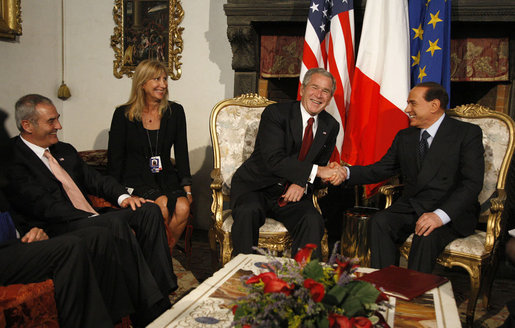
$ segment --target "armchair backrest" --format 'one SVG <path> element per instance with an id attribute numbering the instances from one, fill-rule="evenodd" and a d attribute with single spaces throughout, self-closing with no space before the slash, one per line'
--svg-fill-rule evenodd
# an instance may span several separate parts
<path id="1" fill-rule="evenodd" d="M 483 135 L 483 143 L 485 151 L 485 172 L 483 188 L 479 195 L 478 199 L 481 206 L 482 216 L 489 213 L 490 206 L 489 199 L 493 196 L 497 196 L 497 192 L 504 191 L 508 169 L 511 162 L 515 144 L 514 137 L 515 137 L 514 122 L 509 116 L 500 112 L 493 111 L 487 108 L 477 104 L 462 105 L 447 111 L 449 115 L 460 120 L 476 124 L 481 127 Z"/>
<path id="2" fill-rule="evenodd" d="M 222 180 L 222 193 L 227 197 L 230 193 L 230 184 L 233 174 L 237 169 L 253 152 L 261 115 L 265 107 L 274 102 L 267 99 L 256 94 L 245 94 L 236 98 L 228 99 L 220 102 L 213 108 L 210 118 L 210 132 L 212 140 L 214 159 L 214 169 L 220 169 Z"/>

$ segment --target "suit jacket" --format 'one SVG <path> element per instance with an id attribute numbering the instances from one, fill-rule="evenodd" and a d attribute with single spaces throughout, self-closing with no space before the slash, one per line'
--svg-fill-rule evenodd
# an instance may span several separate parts
<path id="1" fill-rule="evenodd" d="M 156 188 L 154 174 L 150 171 L 149 160 L 151 156 L 147 132 L 140 121 L 131 122 L 125 115 L 128 106 L 121 106 L 116 109 L 113 117 L 109 134 L 108 159 L 108 173 L 124 185 L 130 187 L 150 186 Z M 168 108 L 163 115 L 158 136 L 157 154 L 161 156 L 163 170 L 159 173 L 163 179 L 163 184 L 168 188 L 174 190 L 186 185 L 191 185 L 192 181 L 190 172 L 186 128 L 186 121 L 183 107 L 177 103 L 169 102 Z M 170 154 L 173 145 L 175 156 L 175 166 L 171 163 Z"/>
<path id="2" fill-rule="evenodd" d="M 250 157 L 242 164 L 235 173 L 231 185 L 231 207 L 235 204 L 239 196 L 251 191 L 258 190 L 279 183 L 292 183 L 302 186 L 307 184 L 313 164 L 326 165 L 333 151 L 339 129 L 339 124 L 329 113 L 322 111 L 318 116 L 318 127 L 309 151 L 304 161 L 299 161 L 298 156 L 302 143 L 303 125 L 301 113 L 300 102 L 293 102 L 289 103 L 278 103 L 267 106 L 263 112 L 261 117 L 254 150 Z"/>
<path id="3" fill-rule="evenodd" d="M 14 157 L 8 167 L 8 177 L 9 181 L 7 194 L 12 207 L 19 213 L 12 218 L 19 223 L 17 227 L 25 227 L 23 233 L 33 227 L 48 228 L 54 225 L 90 216 L 91 214 L 75 208 L 69 199 L 61 184 L 49 169 L 23 141 L 19 136 L 12 138 Z M 90 194 L 105 198 L 109 201 L 116 204 L 119 196 L 126 193 L 126 189 L 122 186 L 112 177 L 102 175 L 82 161 L 74 147 L 67 143 L 59 142 L 49 148 L 51 153 L 71 177 L 88 200 L 86 195 Z"/>
<path id="4" fill-rule="evenodd" d="M 417 151 L 420 135 L 420 129 L 412 127 L 399 131 L 388 151 L 380 161 L 368 166 L 351 166 L 349 184 L 366 184 L 381 181 L 398 174 L 405 186 L 402 194 L 398 200 L 391 206 L 390 210 L 404 212 L 415 211 L 418 216 L 426 212 L 431 212 L 439 208 L 448 214 L 451 220 L 450 225 L 459 235 L 466 236 L 472 234 L 476 226 L 479 212 L 478 195 L 482 188 L 484 175 L 484 150 L 482 142 L 482 133 L 480 127 L 476 125 L 456 120 L 445 116 L 419 169 L 417 161 Z"/>

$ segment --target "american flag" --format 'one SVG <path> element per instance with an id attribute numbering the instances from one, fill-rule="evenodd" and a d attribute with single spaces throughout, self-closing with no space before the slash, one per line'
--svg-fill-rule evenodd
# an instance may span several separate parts
<path id="1" fill-rule="evenodd" d="M 340 161 L 341 148 L 343 143 L 346 112 L 350 102 L 351 84 L 355 64 L 354 53 L 354 11 L 353 0 L 312 0 L 310 5 L 306 30 L 300 79 L 300 83 L 308 69 L 316 67 L 321 67 L 332 73 L 336 80 L 337 86 L 334 98 L 326 109 L 340 124 L 340 131 L 336 142 L 336 146 L 331 161 Z"/>

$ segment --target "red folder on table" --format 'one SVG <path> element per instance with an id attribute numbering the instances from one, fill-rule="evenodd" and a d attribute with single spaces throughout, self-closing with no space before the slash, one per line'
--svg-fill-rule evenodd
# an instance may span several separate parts
<path id="1" fill-rule="evenodd" d="M 375 285 L 378 289 L 382 288 L 386 294 L 404 299 L 408 301 L 423 294 L 427 291 L 437 287 L 448 281 L 448 279 L 437 275 L 424 273 L 391 265 L 391 266 L 364 275 L 357 279 L 369 282 Z"/>

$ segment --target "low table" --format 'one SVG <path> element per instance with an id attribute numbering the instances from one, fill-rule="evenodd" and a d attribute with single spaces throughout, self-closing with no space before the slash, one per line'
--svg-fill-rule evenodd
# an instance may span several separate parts
<path id="1" fill-rule="evenodd" d="M 244 295 L 245 291 L 241 285 L 241 277 L 264 272 L 259 264 L 269 260 L 264 256 L 239 254 L 211 277 L 206 280 L 148 326 L 153 328 L 164 327 L 182 327 L 186 328 L 203 327 L 230 327 L 233 317 L 231 309 L 233 300 Z M 450 328 L 461 327 L 459 317 L 450 282 L 448 282 L 438 288 L 433 289 L 427 293 L 409 302 L 390 298 L 390 303 L 394 305 L 394 309 L 389 309 L 385 314 L 386 320 L 391 327 L 412 327 L 416 325 L 427 327 Z M 370 272 L 374 269 L 361 268 L 360 271 Z"/>

